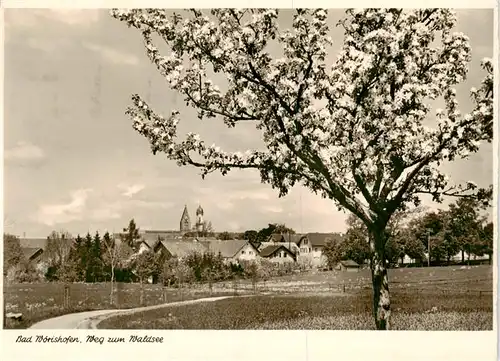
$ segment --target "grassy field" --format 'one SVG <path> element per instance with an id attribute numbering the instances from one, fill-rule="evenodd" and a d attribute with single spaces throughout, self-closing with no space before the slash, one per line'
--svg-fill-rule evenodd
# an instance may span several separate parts
<path id="1" fill-rule="evenodd" d="M 489 266 L 454 266 L 450 267 L 410 268 L 389 269 L 390 290 L 404 289 L 422 289 L 429 288 L 443 292 L 462 293 L 487 291 L 492 292 L 493 288 L 493 268 Z M 310 272 L 280 277 L 258 282 L 257 287 L 258 292 L 281 294 L 286 294 L 298 292 L 343 292 L 354 292 L 365 289 L 371 289 L 371 275 L 368 268 L 357 272 L 330 271 L 326 272 Z M 254 288 L 250 280 L 240 280 L 237 289 L 251 292 Z M 216 284 L 213 289 L 223 290 L 233 287 L 231 282 Z"/>
<path id="2" fill-rule="evenodd" d="M 5 284 L 3 289 L 4 295 L 4 314 L 11 312 L 23 314 L 22 322 L 4 324 L 4 328 L 26 328 L 39 321 L 69 313 L 103 309 L 140 307 L 140 284 L 122 284 L 117 287 L 117 305 L 110 305 L 110 283 L 97 283 L 93 284 L 77 283 L 69 284 L 70 306 L 64 307 L 64 283 L 38 283 L 36 284 Z M 144 297 L 142 305 L 146 306 L 178 301 L 233 294 L 232 290 L 219 288 L 210 292 L 207 286 L 203 286 L 178 289 L 170 288 L 166 289 L 158 285 L 144 285 Z"/>
<path id="3" fill-rule="evenodd" d="M 371 281 L 368 269 L 357 272 L 310 272 L 258 282 L 255 291 L 251 282 L 246 280 L 214 284 L 211 293 L 207 285 L 192 285 L 181 290 L 172 288 L 166 289 L 158 285 L 144 285 L 144 306 L 212 296 L 231 295 L 235 293 L 235 287 L 238 294 L 269 293 L 275 295 L 300 295 L 300 297 L 321 297 L 334 294 L 356 295 L 354 299 L 358 299 L 360 294 L 369 301 L 361 301 L 360 307 L 370 307 L 370 297 Z M 41 283 L 39 284 L 4 284 L 4 312 L 22 312 L 24 321 L 14 324 L 4 324 L 4 328 L 25 328 L 38 321 L 68 313 L 111 308 L 109 297 L 110 283 L 88 284 L 80 283 L 70 284 L 70 307 L 64 307 L 64 285 L 59 283 Z M 476 297 L 487 299 L 492 298 L 493 283 L 491 266 L 476 266 L 472 267 L 406 268 L 389 270 L 390 289 L 393 294 L 395 321 L 397 317 L 398 291 L 404 291 L 413 297 L 424 291 L 432 291 L 432 295 L 441 295 L 444 303 L 447 299 L 463 295 L 462 299 L 469 299 L 473 301 Z M 131 308 L 140 306 L 140 286 L 136 284 L 122 284 L 118 292 L 118 308 Z M 232 301 L 238 304 L 242 299 Z M 308 317 L 315 317 L 312 312 Z M 453 311 L 453 307 L 448 310 Z"/>
<path id="4" fill-rule="evenodd" d="M 409 287 L 427 287 L 438 288 L 442 290 L 450 289 L 450 285 L 453 284 L 451 290 L 458 291 L 454 285 L 467 282 L 467 289 L 482 290 L 493 290 L 493 268 L 490 266 L 453 266 L 451 267 L 411 268 L 406 268 L 390 269 L 388 275 L 391 289 L 406 289 Z M 320 272 L 312 272 L 275 278 L 266 282 L 265 285 L 268 289 L 277 291 L 282 290 L 314 290 L 345 287 L 352 290 L 367 288 L 371 288 L 371 275 L 369 269 L 364 269 L 357 272 L 344 272 L 340 271 Z"/>
<path id="5" fill-rule="evenodd" d="M 211 303 L 170 307 L 126 316 L 118 316 L 103 321 L 98 328 L 113 329 L 315 329 L 366 330 L 375 329 L 371 313 L 371 285 L 368 271 L 353 273 L 322 272 L 283 277 L 267 281 L 263 287 L 273 295 L 266 295 L 228 299 Z M 493 291 L 492 268 L 487 266 L 462 267 L 411 269 L 392 269 L 389 276 L 392 298 L 393 328 L 401 330 L 491 330 L 493 326 Z M 340 285 L 346 285 L 346 293 L 338 292 Z M 240 289 L 245 289 L 249 283 L 239 285 Z"/>
<path id="6" fill-rule="evenodd" d="M 375 328 L 371 312 L 371 293 L 363 291 L 357 294 L 331 295 L 272 295 L 241 297 L 226 299 L 215 302 L 169 307 L 125 316 L 116 316 L 103 321 L 97 326 L 102 329 L 318 329 L 351 330 L 370 330 Z M 451 296 L 427 291 L 416 294 L 405 291 L 396 291 L 393 295 L 393 328 L 401 330 L 491 330 L 493 321 L 492 306 L 493 299 L 491 295 L 472 296 L 464 294 Z"/>

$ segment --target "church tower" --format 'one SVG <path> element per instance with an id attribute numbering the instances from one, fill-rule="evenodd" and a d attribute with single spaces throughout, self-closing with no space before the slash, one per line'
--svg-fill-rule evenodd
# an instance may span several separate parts
<path id="1" fill-rule="evenodd" d="M 181 233 L 190 232 L 191 230 L 191 223 L 190 218 L 188 212 L 187 205 L 185 205 L 180 221 L 180 231 Z"/>
<path id="2" fill-rule="evenodd" d="M 204 230 L 204 224 L 203 217 L 204 213 L 203 209 L 200 204 L 196 211 L 196 231 L 199 232 L 203 232 Z"/>

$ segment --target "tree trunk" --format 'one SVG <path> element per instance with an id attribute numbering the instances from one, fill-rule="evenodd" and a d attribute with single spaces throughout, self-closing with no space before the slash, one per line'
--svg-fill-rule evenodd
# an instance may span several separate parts
<path id="1" fill-rule="evenodd" d="M 464 263 L 464 251 L 462 248 L 461 253 L 462 263 Z"/>
<path id="2" fill-rule="evenodd" d="M 143 306 L 144 300 L 144 290 L 143 279 L 144 278 L 140 277 L 140 306 Z"/>
<path id="3" fill-rule="evenodd" d="M 111 269 L 111 286 L 110 297 L 110 301 L 111 305 L 114 305 L 114 266 L 112 262 Z"/>
<path id="4" fill-rule="evenodd" d="M 390 305 L 390 299 L 387 269 L 385 255 L 385 243 L 386 239 L 382 231 L 375 234 L 371 235 L 371 245 L 373 253 L 370 266 L 372 275 L 373 297 L 373 314 L 377 330 L 390 330 L 390 318 L 391 314 Z"/>

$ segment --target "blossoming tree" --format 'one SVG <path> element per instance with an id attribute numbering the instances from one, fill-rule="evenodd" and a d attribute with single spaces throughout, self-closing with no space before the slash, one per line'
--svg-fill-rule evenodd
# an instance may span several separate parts
<path id="1" fill-rule="evenodd" d="M 153 153 L 163 152 L 180 166 L 188 165 L 200 168 L 203 176 L 218 170 L 224 175 L 234 168 L 251 168 L 259 170 L 262 181 L 269 184 L 283 196 L 298 182 L 357 216 L 368 228 L 372 255 L 373 312 L 377 329 L 390 329 L 390 300 L 384 249 L 387 239 L 386 226 L 394 213 L 414 204 L 419 205 L 421 194 L 430 194 L 438 203 L 446 195 L 456 196 L 487 197 L 492 189 L 480 189 L 472 182 L 462 185 L 452 184 L 439 168 L 440 163 L 466 157 L 478 149 L 480 142 L 493 140 L 493 70 L 491 61 L 482 61 L 486 76 L 479 88 L 471 91 L 474 107 L 469 114 L 460 114 L 454 87 L 465 79 L 471 55 L 468 37 L 452 31 L 457 19 L 452 11 L 445 9 L 423 9 L 419 10 L 379 9 L 348 10 L 341 24 L 346 32 L 340 52 L 332 67 L 325 64 L 331 42 L 326 10 L 297 10 L 293 18 L 293 30 L 278 29 L 278 11 L 270 9 L 256 10 L 213 9 L 208 14 L 193 9 L 185 16 L 158 9 L 114 10 L 111 15 L 142 32 L 146 53 L 173 89 L 183 95 L 187 104 L 197 110 L 199 118 L 221 118 L 230 129 L 242 122 L 253 122 L 261 133 L 267 149 L 229 153 L 214 145 L 207 145 L 197 134 L 189 133 L 180 140 L 176 129 L 181 115 L 175 110 L 166 118 L 157 113 L 138 95 L 132 95 L 133 104 L 126 112 L 132 118 L 135 129 L 149 140 Z M 209 79 L 211 72 L 225 74 L 228 87 L 222 90 Z M 280 46 L 284 57 L 275 60 L 269 53 L 269 44 Z M 434 112 L 429 102 L 438 98 L 444 99 L 445 109 Z M 170 53 L 162 55 L 155 43 L 155 39 L 167 45 Z"/>

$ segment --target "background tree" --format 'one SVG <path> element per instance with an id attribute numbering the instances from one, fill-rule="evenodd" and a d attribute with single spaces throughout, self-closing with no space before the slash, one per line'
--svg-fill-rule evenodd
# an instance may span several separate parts
<path id="1" fill-rule="evenodd" d="M 85 236 L 82 252 L 83 259 L 85 267 L 85 282 L 89 282 L 88 283 L 92 282 L 93 278 L 92 269 L 93 262 L 92 257 L 92 253 L 93 239 L 89 232 L 88 234 L 87 232 L 86 238 Z"/>
<path id="2" fill-rule="evenodd" d="M 487 222 L 482 228 L 480 234 L 480 236 L 482 243 L 481 255 L 487 254 L 489 258 L 489 263 L 491 266 L 491 262 L 493 253 L 493 241 L 494 237 L 493 232 L 493 222 Z"/>
<path id="3" fill-rule="evenodd" d="M 26 259 L 22 258 L 19 262 L 9 268 L 6 275 L 7 282 L 24 283 L 32 283 L 39 282 L 43 280 L 42 276 L 33 263 Z"/>
<path id="4" fill-rule="evenodd" d="M 296 233 L 293 229 L 288 227 L 284 224 L 270 223 L 267 227 L 260 229 L 257 234 L 256 237 L 255 241 L 260 243 L 268 241 L 270 236 L 273 234 L 284 234 L 282 235 L 290 234 L 294 234 Z"/>
<path id="5" fill-rule="evenodd" d="M 192 282 L 192 281 L 194 277 L 192 269 L 183 261 L 179 261 L 176 266 L 175 271 L 174 269 L 175 276 L 178 286 L 182 288 L 184 284 Z"/>
<path id="6" fill-rule="evenodd" d="M 335 269 L 340 261 L 342 260 L 342 246 L 341 241 L 335 238 L 336 239 L 328 239 L 325 244 L 323 248 L 322 254 L 326 257 L 326 261 L 328 269 Z"/>
<path id="7" fill-rule="evenodd" d="M 478 189 L 475 184 L 453 185 L 438 167 L 443 162 L 463 158 L 478 150 L 481 141 L 491 141 L 493 132 L 493 66 L 491 60 L 483 61 L 486 77 L 479 88 L 472 91 L 473 107 L 471 112 L 463 115 L 458 110 L 455 87 L 466 78 L 471 51 L 466 35 L 452 32 L 457 18 L 450 9 L 375 9 L 347 10 L 343 20 L 344 38 L 340 53 L 332 67 L 327 67 L 326 58 L 332 44 L 326 9 L 296 9 L 292 21 L 293 31 L 279 29 L 277 9 L 212 9 L 210 18 L 200 10 L 190 10 L 190 14 L 170 16 L 162 9 L 111 10 L 112 16 L 140 30 L 147 54 L 173 89 L 183 95 L 187 105 L 197 109 L 199 119 L 219 117 L 231 128 L 242 122 L 254 122 L 262 135 L 266 149 L 230 153 L 206 144 L 198 135 L 189 132 L 185 139 L 178 140 L 177 128 L 180 112 L 174 111 L 166 118 L 154 112 L 150 105 L 137 94 L 132 96 L 133 105 L 127 110 L 136 130 L 148 139 L 153 153 L 163 152 L 180 166 L 189 165 L 200 168 L 203 176 L 218 170 L 224 175 L 234 168 L 259 170 L 263 183 L 268 183 L 283 196 L 298 182 L 357 216 L 367 226 L 372 256 L 373 313 L 377 329 L 387 329 L 390 325 L 390 302 L 386 263 L 387 226 L 395 212 L 420 203 L 422 194 L 429 194 L 439 203 L 445 195 L 484 198 L 491 190 Z M 222 74 L 227 81 L 222 89 L 209 78 L 209 69 Z M 444 99 L 445 111 L 431 112 L 430 100 Z M 277 60 L 269 52 L 270 42 L 282 48 Z M 164 57 L 154 42 L 160 38 L 169 55 Z M 426 120 L 434 115 L 436 120 L 433 128 Z"/>
<path id="8" fill-rule="evenodd" d="M 183 233 L 182 238 L 187 239 L 189 239 L 194 238 L 199 236 L 199 233 L 196 231 L 191 231 Z"/>
<path id="9" fill-rule="evenodd" d="M 100 235 L 98 231 L 96 231 L 92 243 L 91 247 L 89 251 L 89 267 L 91 271 L 93 282 L 100 282 L 103 278 L 103 267 L 102 250 L 103 252 L 102 246 L 101 239 Z"/>
<path id="10" fill-rule="evenodd" d="M 447 261 L 447 264 L 450 264 L 451 258 L 455 256 L 460 251 L 461 247 L 461 243 L 458 238 L 453 232 L 450 226 L 452 220 L 451 215 L 447 212 L 441 212 L 444 219 L 444 227 L 443 231 L 439 234 L 442 244 L 443 251 Z"/>
<path id="11" fill-rule="evenodd" d="M 154 253 L 154 269 L 152 273 L 152 277 L 153 283 L 158 283 L 161 279 L 163 273 L 164 267 L 164 265 L 167 261 L 170 258 L 168 254 L 164 252 L 156 252 L 158 253 Z"/>
<path id="12" fill-rule="evenodd" d="M 293 229 L 288 227 L 284 224 L 276 224 L 275 228 L 273 233 L 284 234 L 293 234 L 297 233 Z"/>
<path id="13" fill-rule="evenodd" d="M 176 269 L 178 266 L 179 262 L 177 258 L 173 257 L 169 259 L 163 264 L 162 277 L 162 281 L 164 285 L 169 286 L 170 286 L 177 282 L 176 275 Z"/>
<path id="14" fill-rule="evenodd" d="M 102 245 L 103 243 L 103 263 L 106 264 L 109 269 L 110 275 L 110 302 L 112 306 L 115 302 L 115 289 L 114 285 L 115 279 L 115 272 L 116 268 L 123 267 L 125 262 L 132 254 L 132 250 L 126 243 L 119 242 L 107 232 L 103 235 Z"/>
<path id="15" fill-rule="evenodd" d="M 135 272 L 139 279 L 141 283 L 147 282 L 150 277 L 152 276 L 155 271 L 155 259 L 153 251 L 146 251 L 141 253 L 136 257 L 135 262 Z"/>
<path id="16" fill-rule="evenodd" d="M 370 259 L 370 251 L 369 244 L 367 238 L 360 237 L 354 232 L 347 232 L 342 241 L 340 245 L 342 254 L 341 256 L 342 260 L 352 260 L 360 264 L 364 264 L 366 260 Z"/>
<path id="17" fill-rule="evenodd" d="M 447 257 L 446 246 L 445 241 L 441 234 L 438 235 L 429 237 L 430 243 L 430 259 L 435 261 L 438 266 L 441 262 L 441 261 Z"/>
<path id="18" fill-rule="evenodd" d="M 214 228 L 211 221 L 205 221 L 204 227 L 205 231 L 209 233 L 213 233 L 214 232 Z"/>
<path id="19" fill-rule="evenodd" d="M 450 229 L 451 235 L 457 242 L 462 255 L 462 262 L 464 262 L 464 253 L 466 252 L 471 253 L 473 246 L 471 245 L 479 243 L 479 237 L 482 226 L 483 220 L 480 213 L 483 208 L 484 210 L 483 204 L 473 199 L 462 198 L 449 205 Z"/>
<path id="20" fill-rule="evenodd" d="M 438 210 L 440 211 L 428 212 L 413 221 L 410 226 L 410 237 L 421 241 L 427 253 L 428 245 L 428 240 L 431 238 L 430 257 L 438 262 L 445 260 L 449 263 L 451 259 L 461 250 L 465 249 L 470 242 L 472 235 L 475 234 L 474 239 L 478 239 L 477 224 L 471 224 L 474 229 L 464 230 L 466 236 L 462 237 L 458 231 L 462 227 L 456 227 L 461 223 L 456 216 L 456 212 L 449 210 Z"/>
<path id="21" fill-rule="evenodd" d="M 59 232 L 54 231 L 48 236 L 44 253 L 45 257 L 53 264 L 61 264 L 66 261 L 73 242 L 73 238 L 69 232 L 63 230 Z"/>
<path id="22" fill-rule="evenodd" d="M 255 230 L 246 230 L 243 235 L 243 239 L 247 240 L 252 242 L 257 240 L 257 238 L 258 232 Z"/>
<path id="23" fill-rule="evenodd" d="M 243 277 L 250 280 L 252 284 L 253 292 L 256 293 L 257 291 L 257 286 L 259 279 L 259 264 L 254 260 L 243 260 L 239 262 L 242 266 L 244 271 L 243 273 Z"/>
<path id="24" fill-rule="evenodd" d="M 203 228 L 203 232 L 202 230 L 203 236 L 204 237 L 209 237 L 213 236 L 214 232 L 214 229 L 211 221 L 204 221 Z"/>
<path id="25" fill-rule="evenodd" d="M 403 245 L 405 254 L 412 259 L 414 259 L 417 263 L 421 264 L 425 258 L 425 249 L 423 244 L 421 240 L 414 237 L 414 235 L 409 231 L 408 227 L 404 236 L 404 241 Z"/>
<path id="26" fill-rule="evenodd" d="M 46 246 L 43 255 L 44 260 L 47 262 L 48 268 L 47 273 L 48 279 L 59 279 L 59 277 L 67 272 L 68 268 L 67 264 L 72 246 L 73 242 L 73 238 L 69 232 L 63 230 L 59 232 L 54 231 L 47 237 Z"/>
<path id="27" fill-rule="evenodd" d="M 116 239 L 116 249 L 115 249 L 117 260 L 116 265 L 117 263 L 117 274 L 115 275 L 117 282 L 130 282 L 132 278 L 133 259 L 134 253 L 132 249 L 126 244 L 122 242 L 118 242 Z"/>
<path id="28" fill-rule="evenodd" d="M 257 236 L 257 241 L 261 243 L 264 242 L 268 241 L 269 237 L 276 232 L 277 224 L 273 223 L 275 224 L 268 224 L 268 226 L 259 230 Z"/>
<path id="29" fill-rule="evenodd" d="M 3 240 L 4 238 L 3 248 L 4 264 L 3 268 L 3 272 L 4 276 L 7 275 L 8 270 L 12 267 L 16 266 L 22 261 L 23 257 L 23 253 L 20 244 L 19 238 L 13 235 L 4 233 Z"/>
<path id="30" fill-rule="evenodd" d="M 136 256 L 134 266 L 134 270 L 136 275 L 139 279 L 140 285 L 140 304 L 142 305 L 144 302 L 144 283 L 148 281 L 155 273 L 157 267 L 155 263 L 155 256 L 153 252 L 148 250 L 141 253 Z"/>
<path id="31" fill-rule="evenodd" d="M 442 243 L 438 240 L 442 238 L 443 233 L 445 230 L 445 219 L 443 210 L 439 210 L 425 213 L 414 221 L 411 226 L 411 231 L 415 238 L 420 240 L 424 246 L 425 250 L 429 250 L 428 244 L 430 239 L 434 239 L 434 242 L 431 242 L 431 259 L 433 253 L 432 249 Z M 444 253 L 436 248 L 434 252 L 436 256 L 440 256 Z"/>
<path id="32" fill-rule="evenodd" d="M 218 234 L 217 239 L 222 240 L 229 240 L 233 239 L 233 237 L 230 232 L 225 231 Z"/>
<path id="33" fill-rule="evenodd" d="M 349 257 L 358 263 L 363 264 L 365 259 L 371 259 L 371 251 L 369 247 L 369 242 L 368 231 L 364 223 L 358 218 L 352 214 L 350 214 L 346 221 L 348 227 L 345 234 L 341 247 L 342 247 L 342 254 L 341 258 L 345 260 Z"/>
<path id="34" fill-rule="evenodd" d="M 407 224 L 421 213 L 422 208 L 416 208 L 408 210 L 396 212 L 391 219 L 388 224 L 385 231 L 386 232 L 385 257 L 388 264 L 392 266 L 398 263 L 400 259 L 404 257 L 405 253 L 405 244 L 408 233 L 406 230 Z M 352 214 L 347 217 L 346 222 L 348 226 L 342 245 L 342 259 L 351 259 L 361 264 L 366 260 L 371 258 L 371 252 L 369 240 L 369 233 L 365 224 L 357 217 Z"/>
<path id="35" fill-rule="evenodd" d="M 85 281 L 86 261 L 86 257 L 85 242 L 83 238 L 78 234 L 74 241 L 70 250 L 69 257 L 69 263 L 73 273 L 76 281 Z"/>
<path id="36" fill-rule="evenodd" d="M 128 227 L 127 227 L 123 229 L 123 233 L 120 234 L 121 241 L 128 245 L 135 253 L 138 249 L 138 245 L 141 237 L 140 236 L 139 229 L 136 224 L 134 219 L 131 219 L 129 223 Z"/>

